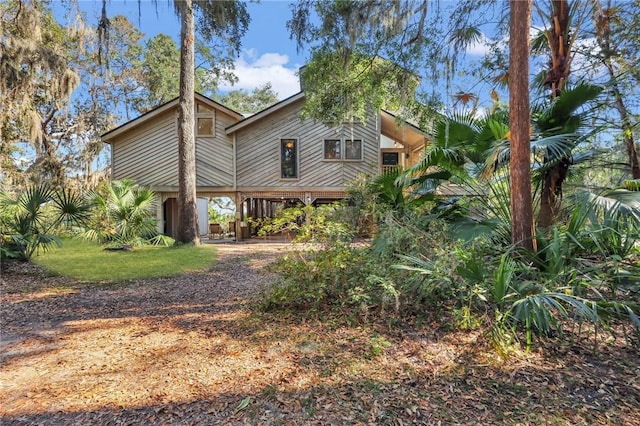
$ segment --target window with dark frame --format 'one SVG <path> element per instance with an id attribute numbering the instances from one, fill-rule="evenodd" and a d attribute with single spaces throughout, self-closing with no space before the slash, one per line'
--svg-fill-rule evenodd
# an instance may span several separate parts
<path id="1" fill-rule="evenodd" d="M 341 139 L 324 139 L 324 159 L 341 159 Z"/>
<path id="2" fill-rule="evenodd" d="M 286 179 L 298 179 L 297 160 L 297 139 L 281 139 L 281 178 Z"/>
<path id="3" fill-rule="evenodd" d="M 383 152 L 382 155 L 382 165 L 385 166 L 397 166 L 399 163 L 399 153 L 397 152 Z"/>
<path id="4" fill-rule="evenodd" d="M 362 160 L 362 140 L 356 139 L 352 140 L 345 140 L 345 157 L 344 155 L 345 160 Z"/>

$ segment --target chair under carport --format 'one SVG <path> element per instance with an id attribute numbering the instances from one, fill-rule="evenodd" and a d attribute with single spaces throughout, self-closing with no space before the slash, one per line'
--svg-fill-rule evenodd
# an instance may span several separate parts
<path id="1" fill-rule="evenodd" d="M 214 223 L 213 223 L 209 225 L 209 238 L 211 239 L 215 239 L 217 234 L 221 239 L 222 238 L 224 237 L 223 230 L 220 224 Z"/>

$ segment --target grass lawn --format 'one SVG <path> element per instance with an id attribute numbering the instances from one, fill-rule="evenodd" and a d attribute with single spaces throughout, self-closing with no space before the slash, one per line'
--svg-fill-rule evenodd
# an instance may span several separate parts
<path id="1" fill-rule="evenodd" d="M 33 259 L 35 263 L 54 274 L 73 278 L 84 281 L 107 283 L 138 279 L 172 276 L 191 271 L 203 270 L 209 267 L 215 262 L 216 250 L 212 245 L 169 247 L 142 247 L 136 248 L 132 251 L 107 251 L 97 244 L 76 239 L 63 239 L 61 248 L 55 247 Z"/>

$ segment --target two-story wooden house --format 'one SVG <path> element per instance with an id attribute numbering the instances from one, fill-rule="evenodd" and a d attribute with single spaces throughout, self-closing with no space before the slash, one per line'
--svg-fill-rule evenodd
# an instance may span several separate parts
<path id="1" fill-rule="evenodd" d="M 317 204 L 344 198 L 346 185 L 361 173 L 375 175 L 394 167 L 407 167 L 416 163 L 427 142 L 428 135 L 416 127 L 398 120 L 389 112 L 371 113 L 365 122 L 331 127 L 315 120 L 301 120 L 300 113 L 305 101 L 304 93 L 300 92 L 252 116 L 244 118 L 238 113 L 200 94 L 195 93 L 196 109 L 196 161 L 197 191 L 201 234 L 207 234 L 207 207 L 209 198 L 226 196 L 236 200 L 236 229 L 244 224 L 246 218 L 271 216 L 279 204 L 295 202 Z M 159 231 L 174 236 L 177 228 L 178 155 L 177 126 L 178 98 L 102 135 L 102 140 L 111 145 L 112 158 L 111 175 L 114 180 L 129 178 L 155 191 L 158 197 L 156 212 Z"/>

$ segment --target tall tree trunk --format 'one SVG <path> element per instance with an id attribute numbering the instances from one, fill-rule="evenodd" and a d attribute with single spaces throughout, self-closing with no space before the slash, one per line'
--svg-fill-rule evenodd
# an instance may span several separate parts
<path id="1" fill-rule="evenodd" d="M 569 30 L 569 16 L 570 6 L 567 0 L 553 0 L 550 28 L 547 34 L 551 54 L 549 70 L 545 84 L 551 89 L 551 98 L 556 98 L 561 94 L 570 72 L 571 57 L 570 52 L 571 44 Z M 554 166 L 548 169 L 543 175 L 540 208 L 538 216 L 538 226 L 542 228 L 549 228 L 555 221 L 562 196 L 562 185 L 567 175 L 571 159 L 565 156 Z M 545 164 L 549 158 L 545 156 Z"/>
<path id="2" fill-rule="evenodd" d="M 610 85 L 614 96 L 616 108 L 619 114 L 622 126 L 623 139 L 627 152 L 630 169 L 633 179 L 640 179 L 640 165 L 636 146 L 633 135 L 630 113 L 624 102 L 623 96 L 617 81 L 612 57 L 615 53 L 611 46 L 611 35 L 610 20 L 611 2 L 609 1 L 605 10 L 600 2 L 596 2 L 597 12 L 595 17 L 597 34 L 597 41 L 601 51 L 602 59 L 604 65 L 610 77 Z"/>
<path id="3" fill-rule="evenodd" d="M 534 241 L 534 233 L 530 170 L 530 113 L 529 90 L 529 33 L 531 20 L 532 6 L 531 0 L 510 0 L 510 54 L 509 77 L 509 101 L 511 140 L 510 155 L 511 213 L 511 227 L 513 244 L 533 250 L 535 246 Z"/>
<path id="4" fill-rule="evenodd" d="M 567 0 L 553 0 L 551 3 L 553 8 L 551 18 L 550 29 L 547 35 L 550 50 L 551 50 L 550 64 L 545 84 L 551 89 L 551 94 L 552 98 L 558 97 L 562 92 L 570 71 L 570 65 L 571 61 L 570 50 L 571 45 L 569 31 L 569 26 L 570 20 L 569 15 L 570 7 Z"/>
<path id="5" fill-rule="evenodd" d="M 609 71 L 610 76 L 612 79 L 611 87 L 615 100 L 615 105 L 620 117 L 622 126 L 624 144 L 627 150 L 628 160 L 633 180 L 634 179 L 640 179 L 640 165 L 636 145 L 634 140 L 629 110 L 627 109 L 621 92 L 615 80 L 615 76 L 613 72 L 613 68 L 608 63 L 606 67 Z"/>
<path id="6" fill-rule="evenodd" d="M 192 0 L 182 0 L 180 5 L 181 11 L 181 59 L 179 111 L 178 146 L 179 191 L 178 196 L 178 227 L 176 239 L 177 243 L 199 244 L 196 190 L 195 132 L 194 127 L 194 85 L 195 49 L 194 45 L 195 33 L 194 7 Z"/>

